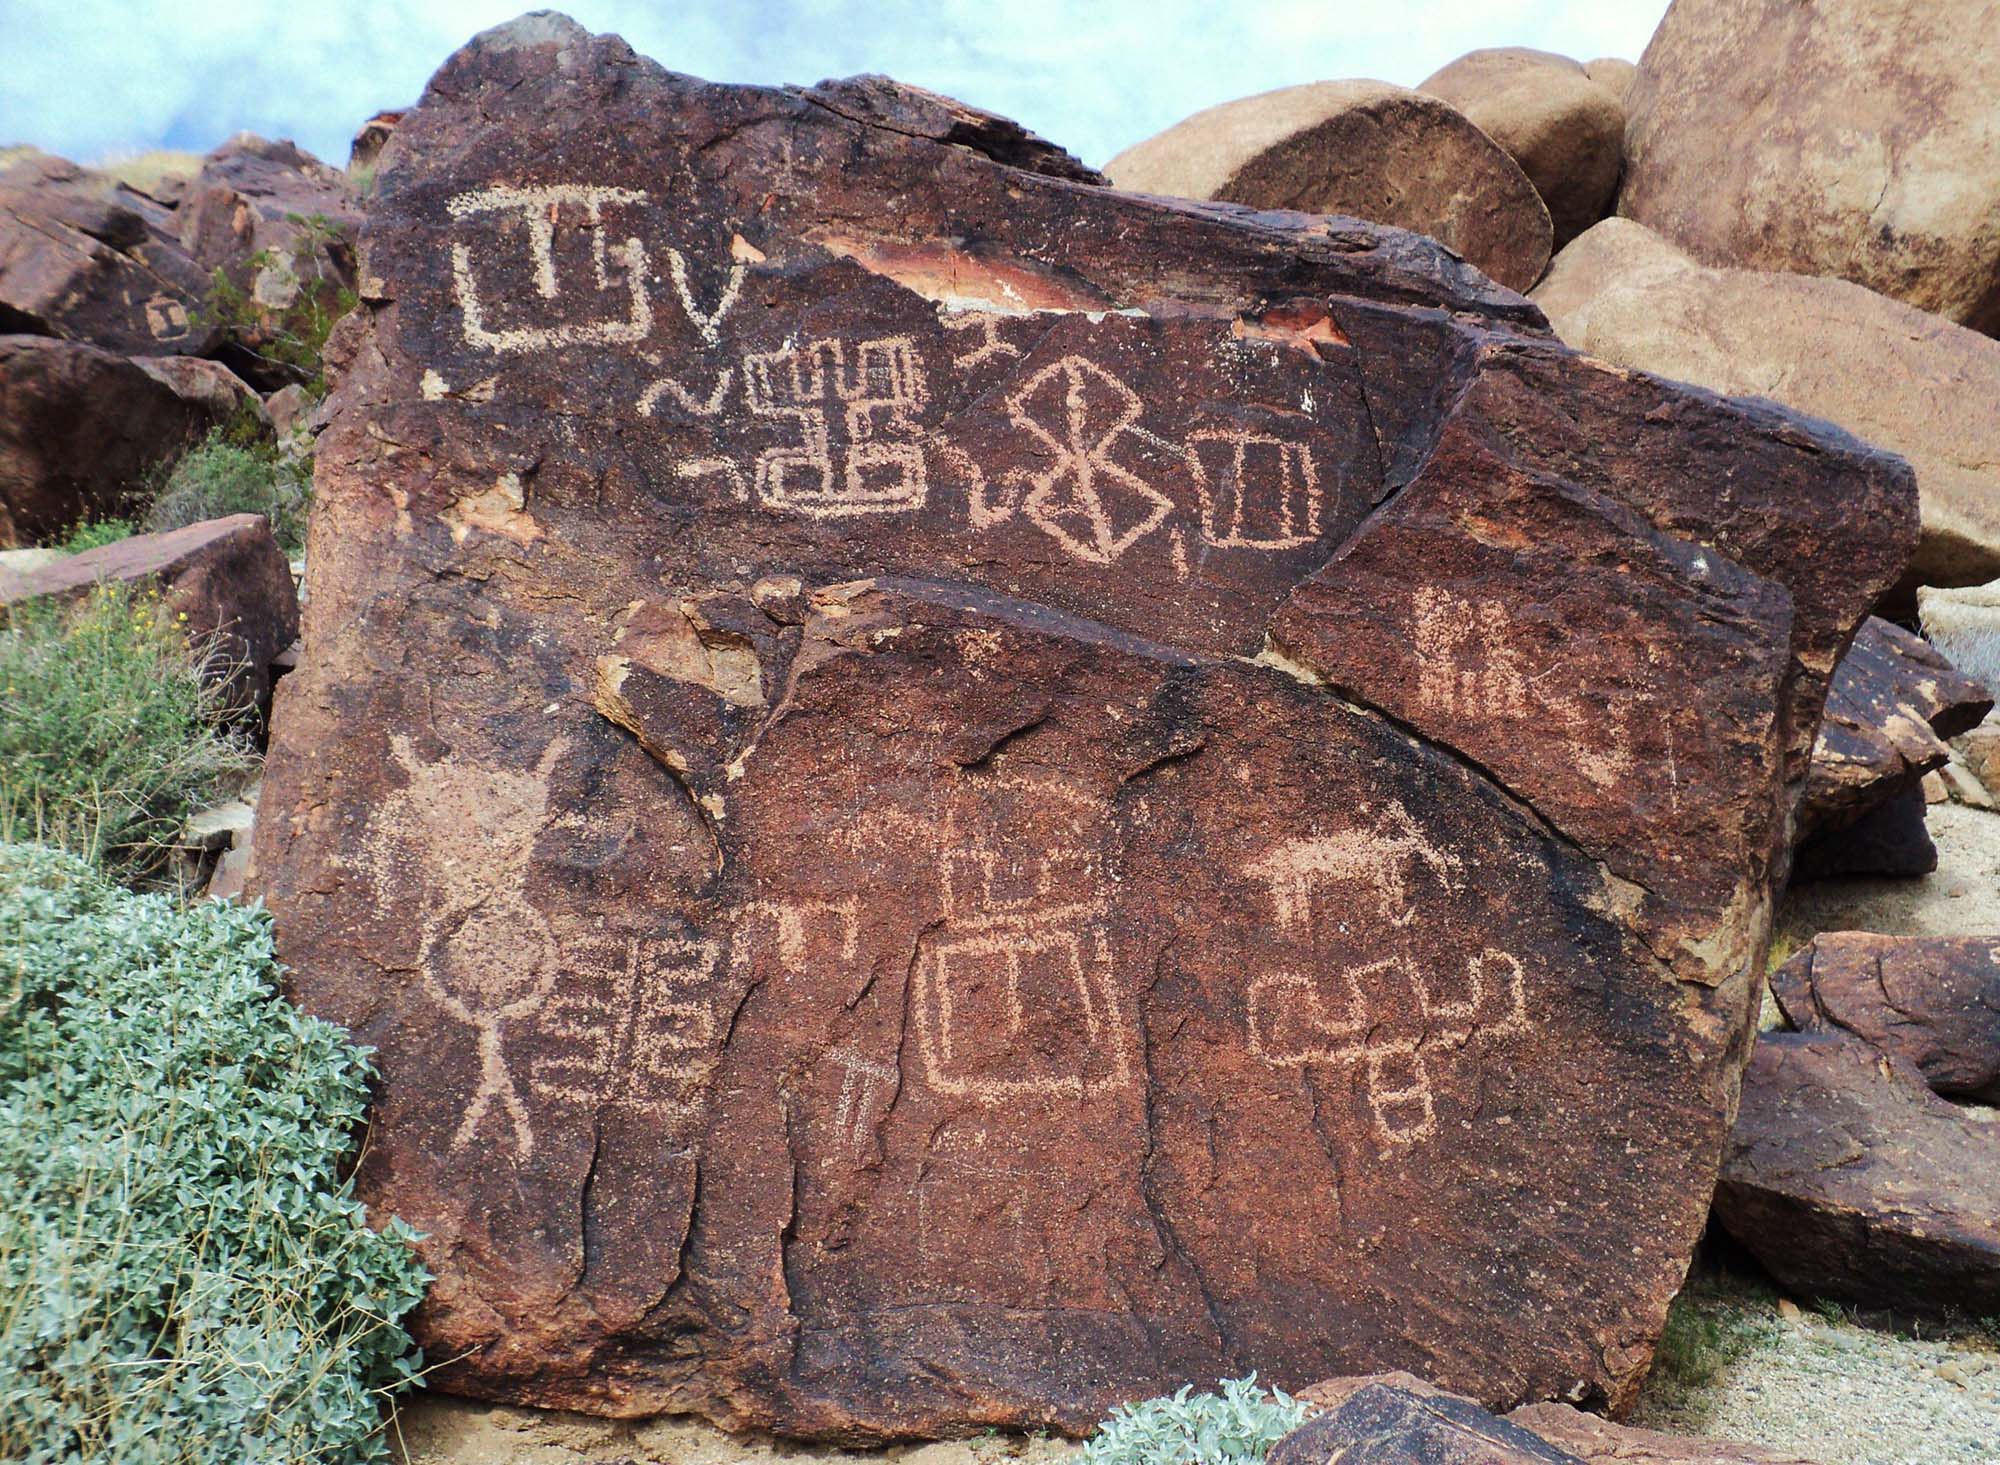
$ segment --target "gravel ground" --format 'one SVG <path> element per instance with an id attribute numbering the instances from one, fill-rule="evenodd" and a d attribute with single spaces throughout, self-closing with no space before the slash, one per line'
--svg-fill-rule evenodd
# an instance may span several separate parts
<path id="1" fill-rule="evenodd" d="M 1990 1338 L 1937 1339 L 1894 1333 L 1799 1309 L 1756 1288 L 1723 1282 L 1699 1284 L 1676 1307 L 1690 1308 L 1703 1320 L 1723 1357 L 1710 1359 L 1705 1380 L 1676 1379 L 1668 1366 L 1656 1370 L 1631 1421 L 1650 1428 L 1762 1444 L 1799 1453 L 1824 1465 L 1993 1465 L 2000 1460 L 2000 1350 Z"/>

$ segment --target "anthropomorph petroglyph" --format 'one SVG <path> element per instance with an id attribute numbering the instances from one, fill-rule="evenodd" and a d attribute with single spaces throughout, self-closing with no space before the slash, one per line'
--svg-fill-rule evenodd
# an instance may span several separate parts
<path id="1" fill-rule="evenodd" d="M 579 954 L 528 897 L 528 878 L 537 839 L 549 822 L 549 774 L 568 750 L 566 738 L 554 739 L 530 772 L 491 768 L 466 760 L 423 761 L 407 736 L 391 736 L 390 753 L 409 781 L 382 800 L 365 840 L 372 875 L 383 899 L 408 908 L 411 890 L 421 890 L 416 966 L 427 991 L 445 1010 L 476 1033 L 481 1067 L 475 1090 L 451 1143 L 455 1150 L 471 1140 L 497 1105 L 505 1116 L 511 1141 L 524 1158 L 535 1146 L 531 1118 L 503 1052 L 505 1025 L 533 1014 L 544 1004 L 566 966 L 575 967 Z"/>
<path id="2" fill-rule="evenodd" d="M 1599 788 L 1611 789 L 1627 779 L 1635 765 L 1631 734 L 1618 707 L 1586 702 L 1556 665 L 1530 675 L 1519 649 L 1521 639 L 1507 605 L 1495 599 L 1471 601 L 1441 587 L 1425 587 L 1417 596 L 1418 701 L 1428 712 L 1457 713 L 1538 724 L 1565 735 L 1575 769 Z"/>
<path id="3" fill-rule="evenodd" d="M 1416 916 L 1407 884 L 1414 866 L 1423 866 L 1449 892 L 1459 861 L 1426 841 L 1405 810 L 1391 803 L 1370 829 L 1289 841 L 1246 868 L 1246 873 L 1267 885 L 1277 926 L 1303 946 L 1309 960 L 1252 978 L 1247 997 L 1251 1051 L 1272 1066 L 1359 1065 L 1377 1135 L 1392 1146 L 1429 1138 L 1437 1128 L 1434 1086 L 1425 1050 L 1455 1048 L 1474 1036 L 1493 1037 L 1522 1029 L 1526 1016 L 1525 970 L 1518 958 L 1489 947 L 1451 971 L 1401 952 L 1373 960 L 1349 961 L 1344 950 L 1349 924 L 1365 929 L 1385 918 L 1392 927 L 1410 927 Z"/>

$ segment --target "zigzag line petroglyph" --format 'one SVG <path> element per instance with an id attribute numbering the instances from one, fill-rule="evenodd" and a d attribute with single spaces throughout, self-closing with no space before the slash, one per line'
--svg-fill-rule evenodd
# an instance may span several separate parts
<path id="1" fill-rule="evenodd" d="M 723 368 L 709 397 L 705 400 L 696 398 L 671 377 L 663 377 L 649 386 L 637 401 L 637 409 L 642 416 L 652 417 L 662 397 L 670 395 L 686 411 L 694 416 L 709 417 L 720 413 L 733 378 L 733 368 Z"/>

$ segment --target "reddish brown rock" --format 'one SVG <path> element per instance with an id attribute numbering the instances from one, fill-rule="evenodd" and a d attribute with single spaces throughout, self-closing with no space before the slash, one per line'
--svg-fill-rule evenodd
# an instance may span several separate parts
<path id="1" fill-rule="evenodd" d="M 178 214 L 181 243 L 207 272 L 219 272 L 243 298 L 228 322 L 235 340 L 250 353 L 242 362 L 245 371 L 275 371 L 285 352 L 270 349 L 289 331 L 295 332 L 306 296 L 318 301 L 321 309 L 335 314 L 341 292 L 355 286 L 353 236 L 360 223 L 360 204 L 346 174 L 285 141 L 271 141 L 244 132 L 212 151 L 189 186 Z"/>
<path id="2" fill-rule="evenodd" d="M 218 333 L 200 320 L 206 296 L 205 272 L 178 244 L 173 214 L 148 196 L 62 159 L 38 153 L 0 171 L 0 332 L 58 336 L 129 354 L 199 354 L 213 345 Z"/>
<path id="3" fill-rule="evenodd" d="M 1715 1439 L 1671 1434 L 1624 1425 L 1559 1403 L 1543 1402 L 1517 1408 L 1506 1416 L 1509 1422 L 1525 1428 L 1588 1465 L 1816 1465 L 1813 1461 L 1786 1451 Z"/>
<path id="4" fill-rule="evenodd" d="M 1578 1458 L 1517 1424 L 1498 1418 L 1471 1400 L 1433 1388 L 1402 1373 L 1342 1380 L 1327 1389 L 1325 1409 L 1271 1447 L 1268 1465 L 1426 1465 L 1582 1465 Z"/>
<path id="5" fill-rule="evenodd" d="M 1744 1076 L 1741 1109 L 1715 1197 L 1716 1218 L 1789 1292 L 1902 1311 L 1988 1315 L 2000 1309 L 2000 1173 L 1991 1125 L 1970 1118 L 1929 1091 L 1913 1068 L 1844 1033 L 1772 1033 L 1761 1035 Z"/>
<path id="6" fill-rule="evenodd" d="M 558 17 L 531 16 L 454 56 L 397 131 L 364 244 L 367 299 L 336 336 L 334 418 L 320 439 L 303 662 L 283 683 L 254 859 L 300 999 L 377 1046 L 382 1076 L 362 1192 L 421 1228 L 438 1280 L 417 1323 L 448 1390 L 621 1414 L 676 1410 L 818 1438 L 875 1439 L 1037 1423 L 1081 1430 L 1117 1401 L 1256 1368 L 1280 1384 L 1398 1365 L 1495 1404 L 1555 1394 L 1629 1402 L 1702 1226 L 1749 1028 L 1774 879 L 1835 660 L 1915 540 L 1908 470 L 1822 425 L 1587 361 L 1550 339 L 1534 309 L 1421 237 L 1340 220 L 1122 195 L 1012 124 L 875 79 L 804 92 L 713 86 L 668 74 Z"/>
<path id="7" fill-rule="evenodd" d="M 58 560 L 24 575 L 0 578 L 0 607 L 40 596 L 80 594 L 102 581 L 158 586 L 164 613 L 174 618 L 204 655 L 204 674 L 228 689 L 228 702 L 247 712 L 269 704 L 272 659 L 298 637 L 299 604 L 288 561 L 261 515 L 239 514 L 163 533 L 138 535 Z"/>
<path id="8" fill-rule="evenodd" d="M 1936 1093 L 1990 1102 L 2000 1099 L 2000 937 L 1901 937 L 1842 931 L 1820 934 L 1770 976 L 1772 991 L 1790 1024 L 1805 1031 L 1847 1031 L 1915 1068 Z"/>
<path id="9" fill-rule="evenodd" d="M 1446 102 L 1419 92 L 1376 81 L 1329 81 L 1280 89 L 1206 109 L 1114 156 L 1105 170 L 1116 186 L 1145 193 L 1234 202 L 1258 208 L 1350 216 L 1430 234 L 1508 288 L 1525 291 L 1541 276 L 1550 259 L 1552 235 L 1548 210 L 1527 176 L 1502 147 Z"/>
<path id="10" fill-rule="evenodd" d="M 0 547 L 57 537 L 78 522 L 127 512 L 142 498 L 149 477 L 221 420 L 206 391 L 184 396 L 160 373 L 92 346 L 38 336 L 0 336 Z"/>
<path id="11" fill-rule="evenodd" d="M 1526 47 L 1477 50 L 1457 59 L 1419 84 L 1419 90 L 1449 103 L 1496 142 L 1518 163 L 1548 208 L 1553 228 L 1553 247 L 1557 250 L 1605 216 L 1612 204 L 1620 176 L 1625 118 L 1619 97 L 1592 79 L 1584 66 L 1567 57 Z"/>
<path id="12" fill-rule="evenodd" d="M 1842 278 L 1988 334 L 2000 333 L 2000 169 L 1994 166 L 1994 136 L 2000 124 L 2000 48 L 1978 42 L 1996 27 L 1992 0 L 1674 0 L 1643 56 L 1626 102 L 1629 120 L 1620 212 L 1660 232 L 1710 265 Z"/>
<path id="13" fill-rule="evenodd" d="M 357 132 L 351 142 L 348 168 L 351 175 L 360 170 L 372 169 L 377 165 L 382 152 L 392 138 L 404 114 L 402 110 L 387 110 L 372 116 Z"/>
<path id="14" fill-rule="evenodd" d="M 1923 874 L 1936 867 L 1936 851 L 1926 830 L 1920 781 L 1925 773 L 1943 767 L 1951 758 L 1948 740 L 1976 727 L 1993 705 L 1988 689 L 1959 671 L 1925 640 L 1880 618 L 1870 617 L 1837 667 L 1816 741 L 1806 794 L 1795 821 L 1800 846 L 1793 874 L 1800 879 L 1853 875 Z"/>
<path id="15" fill-rule="evenodd" d="M 184 400 L 199 404 L 213 421 L 224 424 L 234 419 L 246 419 L 253 427 L 269 430 L 273 422 L 262 400 L 251 387 L 221 362 L 192 357 L 140 357 L 132 358 L 135 364 L 171 389 Z"/>

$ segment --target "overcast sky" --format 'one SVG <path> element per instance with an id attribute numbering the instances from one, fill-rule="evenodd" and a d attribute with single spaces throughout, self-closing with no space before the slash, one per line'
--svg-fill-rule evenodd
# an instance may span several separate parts
<path id="1" fill-rule="evenodd" d="M 781 84 L 876 71 L 1016 118 L 1094 163 L 1204 106 L 1278 86 L 1319 79 L 1369 77 L 1413 85 L 1461 52 L 1486 46 L 1527 45 L 1587 59 L 1604 54 L 1638 58 L 1667 0 L 986 0 L 572 0 L 568 11 L 592 30 L 617 32 L 666 67 L 715 80 Z M 351 133 L 373 112 L 413 101 L 430 73 L 460 42 L 523 8 L 495 0 L 0 0 L 0 143 L 23 142 L 86 161 L 160 146 L 204 151 L 236 129 L 292 138 L 328 160 L 344 164 Z"/>

